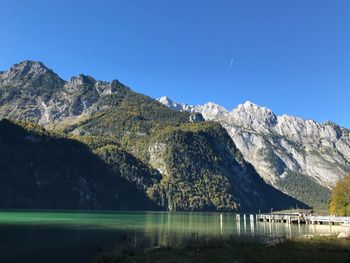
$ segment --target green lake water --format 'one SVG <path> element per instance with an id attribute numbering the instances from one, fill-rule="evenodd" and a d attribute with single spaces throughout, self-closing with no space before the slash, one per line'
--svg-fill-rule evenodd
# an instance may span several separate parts
<path id="1" fill-rule="evenodd" d="M 106 252 L 117 253 L 123 248 L 142 249 L 160 246 L 176 246 L 194 237 L 229 237 L 262 239 L 266 237 L 297 236 L 308 234 L 333 234 L 341 232 L 341 226 L 316 225 L 291 225 L 280 223 L 265 223 L 249 222 L 249 215 L 246 221 L 236 222 L 234 214 L 230 213 L 223 214 L 223 218 L 221 222 L 219 213 L 194 213 L 178 212 L 174 213 L 162 212 L 84 212 L 30 211 L 2 211 L 0 215 L 0 263 L 7 263 L 24 262 L 28 263 L 37 262 L 63 263 L 70 262 L 93 262 L 98 252 Z"/>

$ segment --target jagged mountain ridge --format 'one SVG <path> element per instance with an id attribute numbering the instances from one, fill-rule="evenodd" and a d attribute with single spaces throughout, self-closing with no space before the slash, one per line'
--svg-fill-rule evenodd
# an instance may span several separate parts
<path id="1" fill-rule="evenodd" d="M 175 111 L 144 95 L 136 93 L 116 80 L 111 82 L 97 81 L 90 76 L 80 75 L 68 81 L 63 80 L 40 62 L 25 61 L 11 67 L 8 71 L 0 73 L 0 118 L 29 121 L 42 125 L 53 132 L 63 132 L 64 135 L 84 143 L 117 175 L 136 185 L 137 189 L 142 190 L 155 206 L 171 210 L 243 210 L 250 211 L 289 208 L 302 203 L 266 185 L 255 171 L 244 160 L 221 125 L 210 122 L 201 122 L 201 118 L 196 118 L 199 123 L 194 123 L 189 113 Z M 165 148 L 156 150 L 162 144 Z M 111 138 L 112 143 L 105 140 Z M 198 154 L 198 147 L 202 149 Z M 151 176 L 152 180 L 146 176 Z"/>
<path id="2" fill-rule="evenodd" d="M 314 121 L 286 115 L 277 116 L 268 108 L 260 107 L 249 101 L 236 107 L 230 112 L 223 107 L 214 103 L 209 103 L 202 105 L 193 106 L 175 102 L 165 96 L 158 100 L 170 108 L 181 111 L 198 112 L 202 114 L 206 120 L 218 121 L 224 126 L 243 155 L 245 159 L 253 165 L 264 180 L 279 189 L 295 197 L 300 198 L 297 189 L 293 189 L 285 182 L 292 182 L 295 177 L 299 182 L 293 187 L 303 189 L 303 195 L 307 195 L 307 188 L 304 183 L 311 184 L 325 196 L 314 202 L 310 200 L 303 200 L 312 205 L 326 206 L 330 190 L 339 179 L 344 177 L 350 169 L 350 134 L 348 130 L 330 122 L 320 124 Z M 313 198 L 318 199 L 322 194 Z"/>
<path id="3" fill-rule="evenodd" d="M 110 83 L 102 81 L 97 81 L 93 77 L 82 74 L 72 78 L 68 81 L 64 81 L 50 69 L 40 62 L 30 61 L 24 61 L 14 65 L 7 71 L 0 73 L 0 116 L 10 118 L 18 118 L 19 112 L 22 116 L 21 119 L 34 121 L 45 126 L 57 122 L 66 120 L 75 121 L 82 117 L 87 116 L 99 110 L 99 107 L 108 107 L 98 103 L 105 95 L 114 94 L 121 90 L 130 89 L 118 82 L 118 80 L 114 80 Z"/>

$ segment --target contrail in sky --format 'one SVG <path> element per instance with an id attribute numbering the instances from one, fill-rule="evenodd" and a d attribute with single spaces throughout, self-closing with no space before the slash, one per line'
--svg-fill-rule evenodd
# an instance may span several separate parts
<path id="1" fill-rule="evenodd" d="M 232 67 L 234 62 L 234 59 L 231 59 L 229 66 L 228 70 L 229 68 L 229 71 Z"/>

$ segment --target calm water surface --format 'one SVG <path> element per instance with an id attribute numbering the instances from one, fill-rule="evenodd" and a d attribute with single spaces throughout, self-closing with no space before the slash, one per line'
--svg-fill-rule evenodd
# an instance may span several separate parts
<path id="1" fill-rule="evenodd" d="M 0 263 L 25 262 L 29 263 L 34 262 L 84 262 L 89 263 L 94 261 L 98 251 L 111 252 L 116 253 L 126 246 L 136 249 L 141 249 L 163 245 L 177 246 L 193 236 L 206 237 L 222 237 L 253 238 L 288 236 L 300 236 L 306 234 L 333 234 L 341 232 L 341 226 L 316 225 L 291 225 L 280 223 L 265 223 L 249 222 L 249 215 L 246 222 L 236 222 L 234 214 L 224 214 L 221 222 L 219 213 L 192 213 L 178 212 L 174 213 L 162 212 L 89 212 L 15 211 L 7 212 L 0 212 Z"/>

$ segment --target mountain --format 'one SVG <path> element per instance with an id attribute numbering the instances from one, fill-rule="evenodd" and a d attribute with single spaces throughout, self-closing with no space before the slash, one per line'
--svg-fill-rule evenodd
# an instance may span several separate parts
<path id="1" fill-rule="evenodd" d="M 245 161 L 242 155 L 222 126 L 217 123 L 188 124 L 181 127 L 168 128 L 155 138 L 149 148 L 150 154 L 150 163 L 161 171 L 163 176 L 161 184 L 168 193 L 168 203 L 169 209 L 179 205 L 194 207 L 207 210 L 212 210 L 206 204 L 213 204 L 221 210 L 231 210 L 237 207 L 244 211 L 268 211 L 272 208 L 278 210 L 297 206 L 306 208 L 304 204 L 283 194 L 263 181 L 252 166 Z"/>
<path id="2" fill-rule="evenodd" d="M 106 107 L 101 101 L 109 94 L 123 93 L 129 89 L 116 80 L 109 83 L 101 81 L 97 81 L 92 77 L 81 74 L 77 77 L 73 77 L 68 81 L 64 81 L 51 70 L 40 62 L 28 61 L 24 61 L 14 65 L 7 71 L 0 73 L 0 116 L 8 118 L 21 119 L 33 121 L 46 126 L 61 121 L 67 121 L 74 122 L 99 110 L 99 107 Z"/>
<path id="3" fill-rule="evenodd" d="M 163 104 L 175 110 L 201 113 L 205 119 L 220 122 L 227 131 L 242 154 L 245 160 L 252 164 L 263 179 L 278 189 L 314 207 L 326 208 L 330 195 L 330 190 L 340 178 L 344 177 L 350 169 L 350 131 L 331 122 L 320 124 L 314 121 L 286 115 L 276 116 L 270 109 L 258 106 L 250 102 L 239 105 L 230 112 L 220 105 L 209 103 L 203 105 L 193 106 L 174 102 L 165 96 L 158 100 Z"/>
<path id="4" fill-rule="evenodd" d="M 175 111 L 144 95 L 136 93 L 116 80 L 110 82 L 98 81 L 91 77 L 82 74 L 67 81 L 63 80 L 40 62 L 25 61 L 12 66 L 9 70 L 0 73 L 0 118 L 8 118 L 2 122 L 11 124 L 11 129 L 4 125 L 0 130 L 22 129 L 21 137 L 12 137 L 11 130 L 3 139 L 3 143 L 8 145 L 0 160 L 9 172 L 3 176 L 9 189 L 15 189 L 10 193 L 17 208 L 28 203 L 21 202 L 22 190 L 28 198 L 30 204 L 38 203 L 38 207 L 62 208 L 66 206 L 67 199 L 57 200 L 61 204 L 51 203 L 52 197 L 47 199 L 47 204 L 40 205 L 36 184 L 37 177 L 46 182 L 45 193 L 54 196 L 61 191 L 68 196 L 75 196 L 71 206 L 84 208 L 119 209 L 149 209 L 150 206 L 166 210 L 247 211 L 282 209 L 305 205 L 265 183 L 256 172 L 254 168 L 246 162 L 225 129 L 218 123 L 203 120 L 202 115 Z M 94 204 L 79 203 L 77 192 L 85 193 L 85 186 L 88 190 L 89 196 L 96 196 Z M 28 165 L 33 168 L 27 170 Z"/>

